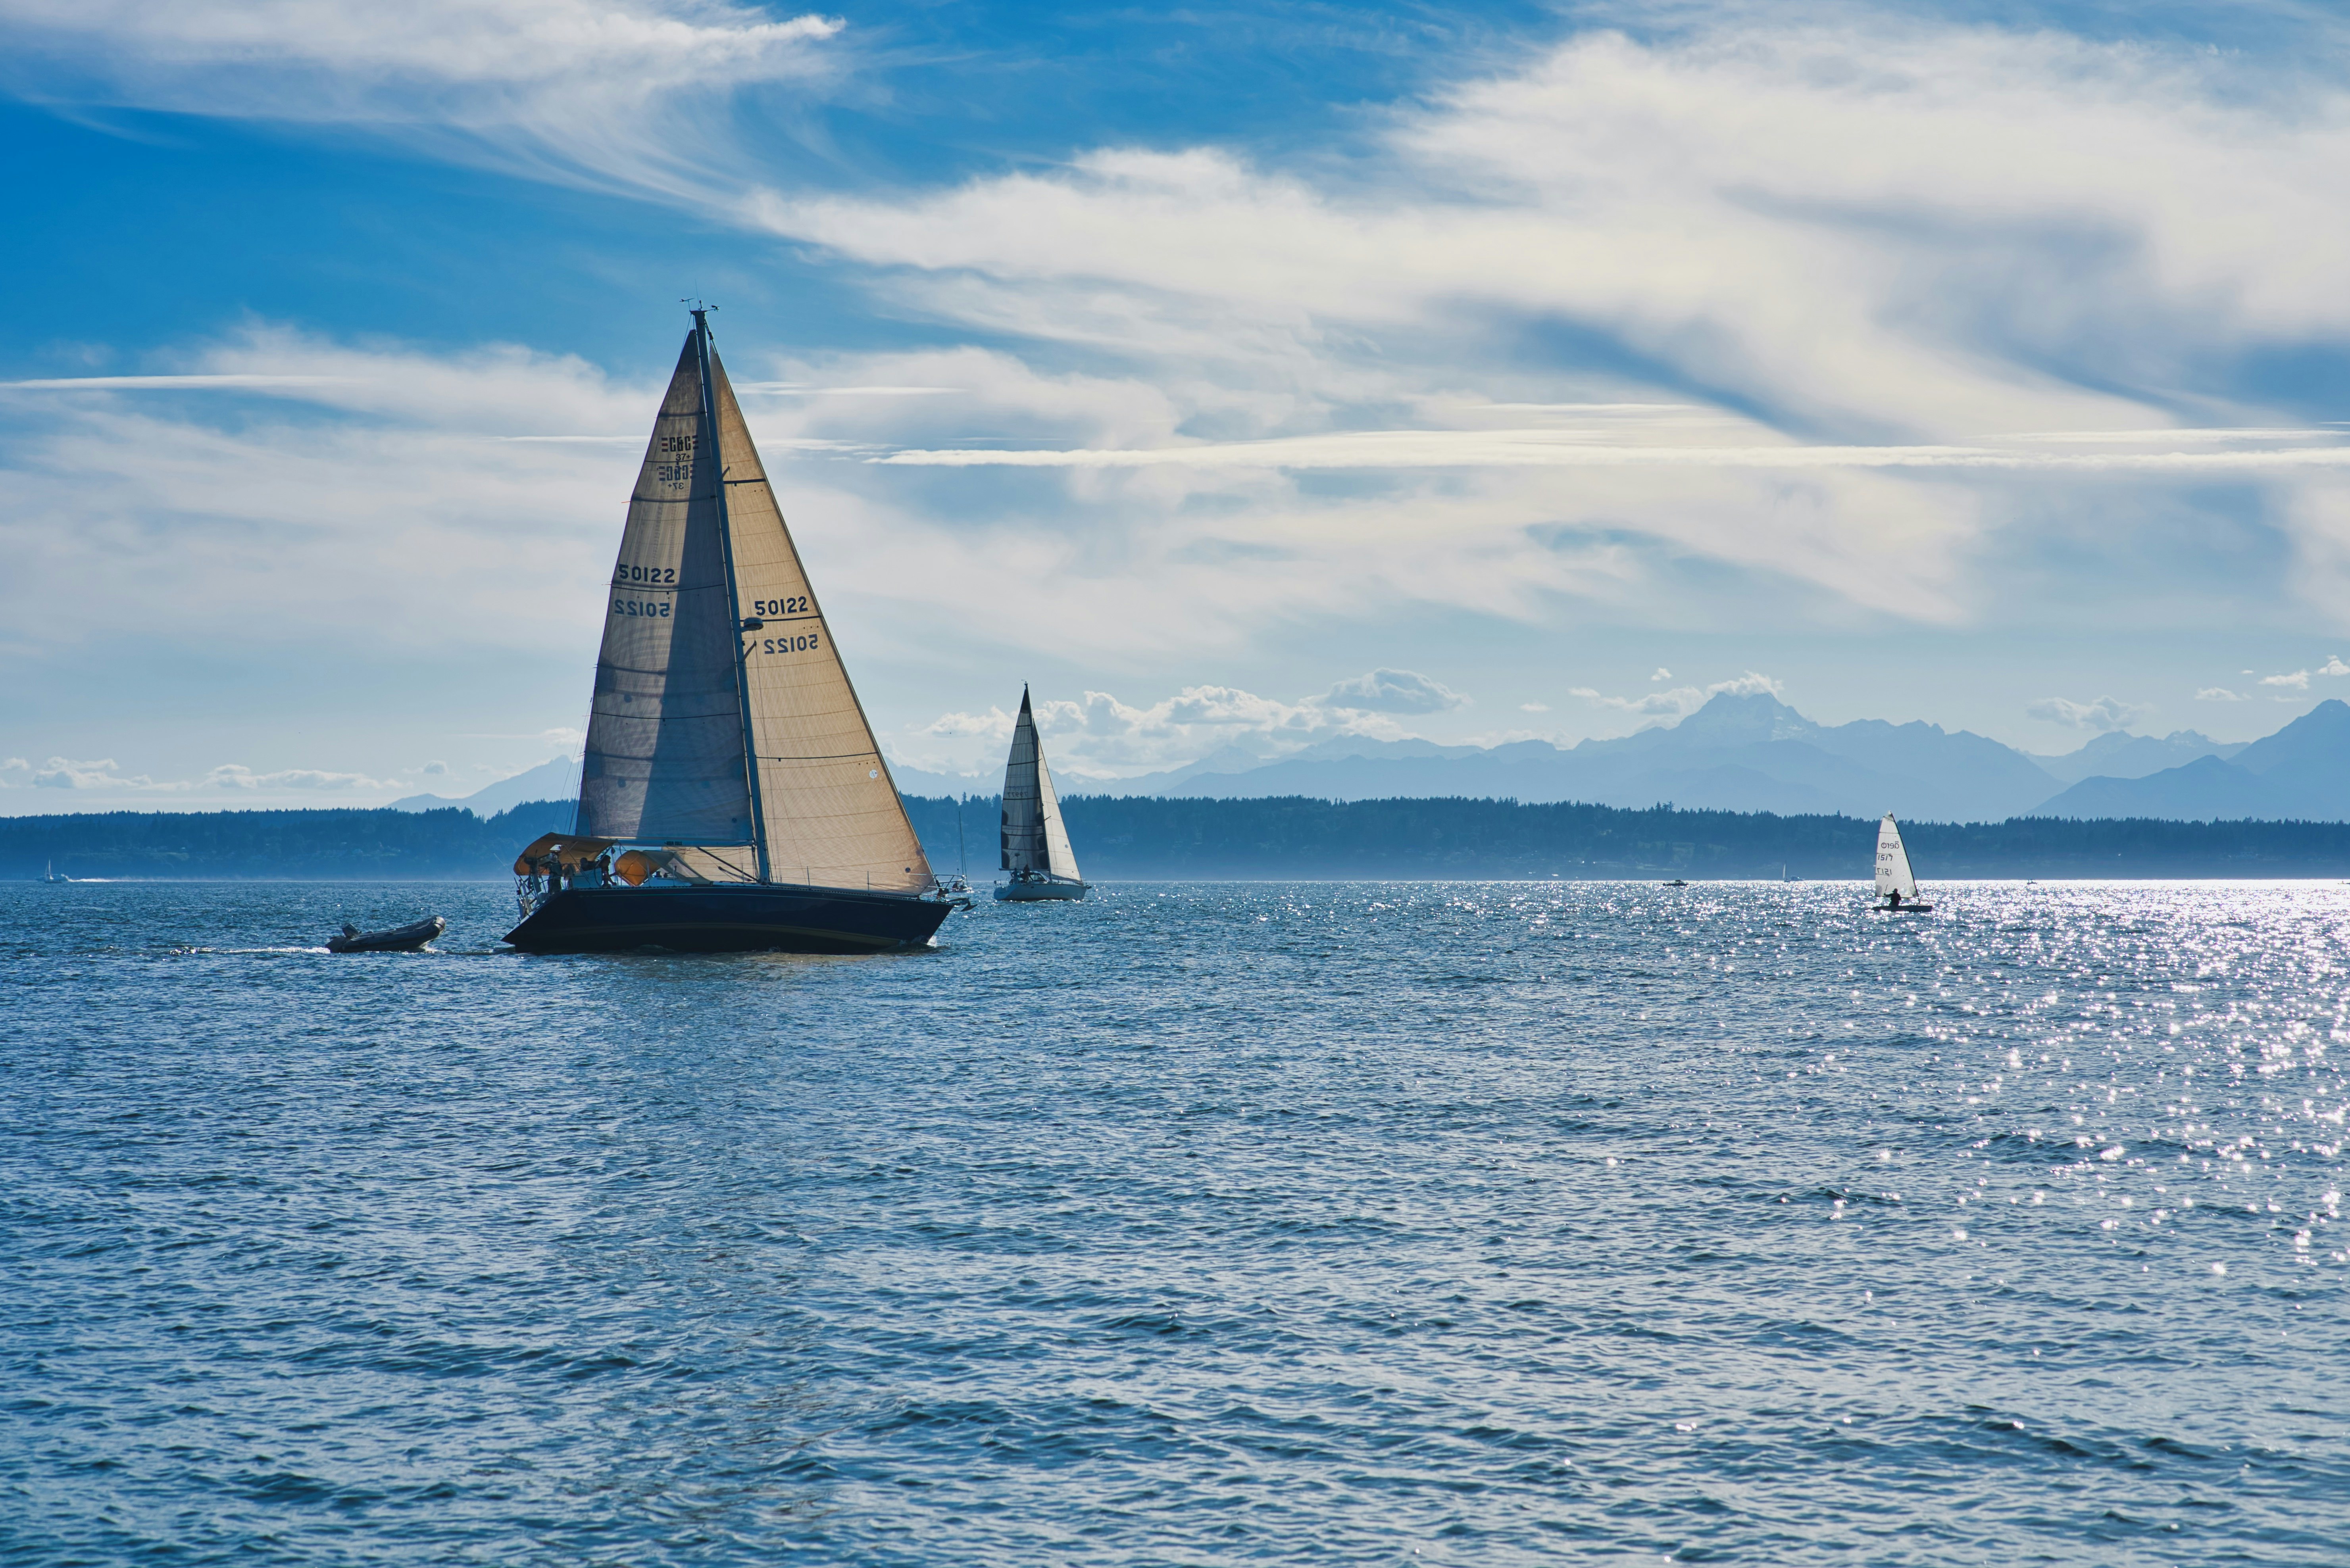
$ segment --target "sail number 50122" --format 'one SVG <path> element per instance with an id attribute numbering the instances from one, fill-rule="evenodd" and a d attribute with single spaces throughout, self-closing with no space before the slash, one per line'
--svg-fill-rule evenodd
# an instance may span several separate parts
<path id="1" fill-rule="evenodd" d="M 813 650 L 819 647 L 819 637 L 816 632 L 797 635 L 766 638 L 761 640 L 760 651 L 767 654 L 802 652 Z"/>
<path id="2" fill-rule="evenodd" d="M 808 597 L 800 596 L 771 599 L 754 600 L 752 610 L 753 615 L 764 617 L 771 616 L 781 617 L 810 613 L 810 602 Z"/>

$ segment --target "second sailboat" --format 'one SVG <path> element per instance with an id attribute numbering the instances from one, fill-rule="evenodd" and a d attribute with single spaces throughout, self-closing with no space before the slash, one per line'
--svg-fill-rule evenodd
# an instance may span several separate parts
<path id="1" fill-rule="evenodd" d="M 997 886 L 993 895 L 999 901 L 1060 901 L 1083 899 L 1089 888 L 1080 876 L 1033 714 L 1029 693 L 1024 690 L 1011 746 L 1002 799 L 1002 868 L 1011 874 L 1010 881 Z"/>

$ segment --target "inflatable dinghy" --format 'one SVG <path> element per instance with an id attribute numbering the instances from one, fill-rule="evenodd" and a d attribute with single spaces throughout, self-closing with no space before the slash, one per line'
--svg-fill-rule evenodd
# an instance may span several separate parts
<path id="1" fill-rule="evenodd" d="M 333 953 L 419 951 L 446 930 L 446 919 L 436 915 L 422 920 L 380 931 L 364 932 L 347 923 L 340 935 L 328 939 L 327 949 Z"/>

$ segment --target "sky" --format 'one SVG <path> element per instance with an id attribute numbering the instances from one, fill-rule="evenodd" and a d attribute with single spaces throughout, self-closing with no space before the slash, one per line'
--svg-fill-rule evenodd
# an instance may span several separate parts
<path id="1" fill-rule="evenodd" d="M 2350 684 L 2350 18 L 2302 5 L 1263 5 L 1159 9 L 902 1 L 810 11 L 694 0 L 421 0 L 397 8 L 295 0 L 0 0 L 0 166 L 11 216 L 0 279 L 0 532 L 16 590 L 0 631 L 0 811 L 376 804 L 418 792 L 456 795 L 577 747 L 627 494 L 693 297 L 702 298 L 841 649 L 890 757 L 935 772 L 995 771 L 1025 682 L 1064 775 L 1134 775 L 1232 746 L 1267 755 L 1347 732 L 1473 743 L 1620 734 L 1688 712 L 1716 691 L 1769 691 L 1817 721 L 1924 720 L 2052 754 L 2115 729 L 2253 739 Z"/>

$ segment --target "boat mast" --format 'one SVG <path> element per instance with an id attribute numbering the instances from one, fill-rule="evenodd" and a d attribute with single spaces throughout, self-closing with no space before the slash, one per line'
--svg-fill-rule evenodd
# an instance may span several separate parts
<path id="1" fill-rule="evenodd" d="M 736 646 L 738 699 L 759 883 L 771 881 L 759 770 L 748 691 L 746 631 L 758 629 L 758 623 L 744 620 L 741 611 L 733 551 L 725 473 L 716 404 L 712 351 L 706 319 L 707 306 L 691 307 L 699 372 L 702 425 L 709 445 L 711 465 L 714 472 L 717 519 L 725 577 L 731 632 Z"/>

